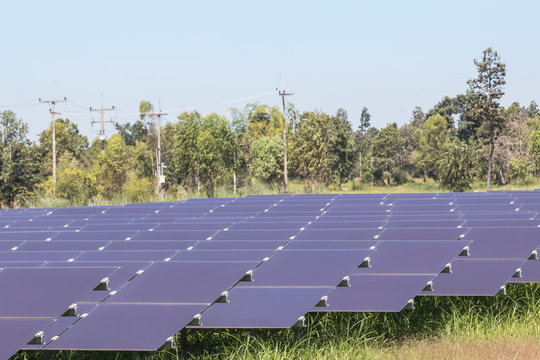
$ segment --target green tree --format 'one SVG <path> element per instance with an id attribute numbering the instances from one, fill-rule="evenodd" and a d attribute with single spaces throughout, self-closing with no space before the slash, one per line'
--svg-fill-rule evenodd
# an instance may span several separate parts
<path id="1" fill-rule="evenodd" d="M 100 153 L 94 164 L 93 172 L 97 180 L 100 192 L 106 196 L 111 196 L 121 192 L 127 178 L 129 170 L 132 169 L 133 161 L 133 154 L 131 148 L 126 145 L 122 137 L 118 134 L 115 134 L 107 141 L 104 152 Z"/>
<path id="2" fill-rule="evenodd" d="M 283 158 L 285 149 L 283 139 L 276 136 L 271 137 L 263 137 L 254 141 L 250 150 L 250 171 L 253 176 L 268 182 L 277 182 L 283 175 Z"/>
<path id="3" fill-rule="evenodd" d="M 396 123 L 392 123 L 379 131 L 373 142 L 373 151 L 372 149 L 375 172 L 374 176 L 378 179 L 387 180 L 387 184 L 390 185 L 390 180 L 393 174 L 401 169 L 397 169 L 398 163 L 398 155 L 402 148 L 402 143 Z"/>
<path id="4" fill-rule="evenodd" d="M 200 180 L 208 196 L 215 197 L 215 189 L 219 182 L 229 177 L 232 173 L 234 162 L 234 153 L 235 145 L 234 136 L 228 122 L 225 118 L 213 113 L 203 118 L 197 138 L 198 169 Z"/>
<path id="5" fill-rule="evenodd" d="M 417 159 L 417 165 L 421 170 L 425 181 L 426 177 L 430 176 L 437 180 L 438 180 L 437 165 L 440 159 L 443 150 L 449 137 L 449 132 L 447 126 L 447 122 L 443 116 L 437 114 L 429 117 L 425 122 L 423 129 L 419 133 L 418 139 L 419 147 L 419 151 Z"/>
<path id="6" fill-rule="evenodd" d="M 14 112 L 7 110 L 0 113 L 0 142 L 1 146 L 0 153 L 0 201 L 11 207 L 19 200 L 32 191 L 38 179 L 39 167 L 38 153 L 35 148 L 26 137 L 28 132 L 28 127 Z"/>
<path id="7" fill-rule="evenodd" d="M 115 127 L 117 131 L 122 137 L 127 146 L 135 146 L 137 141 L 143 142 L 147 143 L 150 148 L 155 148 L 157 143 L 155 125 L 153 116 L 151 115 L 154 111 L 153 105 L 148 101 L 142 100 L 139 105 L 139 119 L 132 124 L 131 123 L 121 124 L 116 123 Z"/>
<path id="8" fill-rule="evenodd" d="M 56 188 L 56 196 L 68 201 L 70 205 L 81 206 L 86 206 L 91 198 L 97 195 L 97 181 L 95 175 L 82 169 L 81 163 L 72 156 L 66 152 L 59 160 L 57 181 Z M 40 185 L 42 188 L 46 188 L 47 192 L 51 195 L 53 190 L 52 177 L 49 177 L 46 183 Z"/>
<path id="9" fill-rule="evenodd" d="M 470 88 L 476 95 L 472 110 L 473 117 L 481 120 L 482 124 L 479 130 L 486 141 L 488 145 L 487 191 L 490 190 L 491 177 L 495 140 L 504 124 L 504 116 L 502 116 L 500 106 L 498 101 L 504 94 L 503 87 L 506 83 L 505 79 L 506 73 L 506 66 L 500 59 L 496 51 L 491 48 L 484 50 L 482 60 L 475 59 L 474 63 L 477 69 L 478 75 L 477 77 L 468 81 Z"/>
<path id="10" fill-rule="evenodd" d="M 171 179 L 172 183 L 179 184 L 188 188 L 199 187 L 200 182 L 199 177 L 199 157 L 198 150 L 199 148 L 198 139 L 202 126 L 202 120 L 201 116 L 198 112 L 194 111 L 189 113 L 185 112 L 178 116 L 178 121 L 172 127 L 173 136 L 169 154 L 166 155 L 171 159 L 167 162 L 168 166 L 165 170 L 165 175 Z"/>
<path id="11" fill-rule="evenodd" d="M 441 186 L 445 189 L 456 192 L 460 192 L 468 190 L 474 178 L 476 167 L 479 161 L 479 156 L 480 152 L 478 148 L 474 143 L 469 144 L 457 138 L 447 142 L 443 150 L 442 155 L 438 162 L 438 170 Z"/>
<path id="12" fill-rule="evenodd" d="M 55 120 L 56 155 L 58 159 L 66 153 L 78 160 L 85 160 L 85 154 L 89 145 L 87 137 L 81 134 L 80 133 L 77 125 L 68 119 L 60 118 Z M 41 156 L 41 160 L 43 167 L 44 176 L 48 176 L 52 174 L 52 123 L 50 126 L 39 135 L 39 149 Z"/>
<path id="13" fill-rule="evenodd" d="M 355 150 L 351 124 L 348 120 L 345 113 L 341 111 L 335 116 L 330 116 L 326 113 L 316 112 L 307 112 L 303 114 L 298 124 L 298 128 L 295 134 L 294 145 L 291 158 L 291 172 L 297 174 L 306 180 L 313 183 L 317 182 L 327 185 L 331 183 L 339 184 L 345 181 L 350 177 L 355 161 Z"/>

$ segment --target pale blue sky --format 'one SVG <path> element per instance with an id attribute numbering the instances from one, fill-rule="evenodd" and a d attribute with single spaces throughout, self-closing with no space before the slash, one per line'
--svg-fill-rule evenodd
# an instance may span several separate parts
<path id="1" fill-rule="evenodd" d="M 421 105 L 426 111 L 446 95 L 454 95 L 466 89 L 466 80 L 474 76 L 473 59 L 480 57 L 483 49 L 492 45 L 499 53 L 508 68 L 505 105 L 515 100 L 527 105 L 533 99 L 540 103 L 540 49 L 538 45 L 540 2 L 536 1 L 296 1 L 84 1 L 6 1 L 1 5 L 0 34 L 2 53 L 0 60 L 0 106 L 24 103 L 12 108 L 29 124 L 32 136 L 44 129 L 50 120 L 47 105 L 37 105 L 37 97 L 51 98 L 54 80 L 56 96 L 66 96 L 72 103 L 58 105 L 58 110 L 66 112 L 87 136 L 93 137 L 87 106 L 100 106 L 100 95 L 103 90 L 105 106 L 116 105 L 120 112 L 108 114 L 121 122 L 131 120 L 141 98 L 157 103 L 160 97 L 163 110 L 197 107 L 202 113 L 215 112 L 228 115 L 229 106 L 242 107 L 247 101 L 224 104 L 219 103 L 269 92 L 279 86 L 279 73 L 286 73 L 286 88 L 296 93 L 291 99 L 301 111 L 317 109 L 334 113 L 339 106 L 347 109 L 353 124 L 357 125 L 362 106 L 367 106 L 372 114 L 373 125 L 380 127 L 394 121 L 402 124 L 408 121 L 413 108 Z M 265 95 L 258 100 L 272 105 L 280 103 L 277 95 Z M 171 111 L 167 119 L 173 120 L 180 111 Z"/>

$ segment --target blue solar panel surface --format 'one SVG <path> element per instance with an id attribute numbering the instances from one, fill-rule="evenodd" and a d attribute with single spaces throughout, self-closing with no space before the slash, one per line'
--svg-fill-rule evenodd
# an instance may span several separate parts
<path id="1" fill-rule="evenodd" d="M 202 327 L 231 328 L 288 328 L 309 311 L 401 311 L 416 296 L 496 295 L 509 282 L 540 282 L 540 261 L 534 259 L 540 244 L 540 192 L 536 191 L 487 193 L 353 194 L 250 196 L 244 198 L 192 199 L 182 202 L 131 204 L 124 206 L 112 206 L 0 210 L 0 286 L 11 294 L 0 299 L 0 349 L 0 358 L 5 358 L 22 348 L 153 351 L 200 313 Z M 60 316 L 74 302 L 89 316 Z M 44 345 L 27 345 L 40 329 L 46 333 Z M 32 294 L 50 289 L 39 303 Z"/>

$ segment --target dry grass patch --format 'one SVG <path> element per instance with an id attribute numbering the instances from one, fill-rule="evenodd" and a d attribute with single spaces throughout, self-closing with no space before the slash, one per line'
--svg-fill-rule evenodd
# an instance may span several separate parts
<path id="1" fill-rule="evenodd" d="M 540 359 L 540 338 L 534 337 L 521 337 L 519 338 L 502 338 L 486 340 L 475 340 L 455 339 L 451 341 L 445 340 L 420 340 L 407 342 L 400 346 L 396 346 L 390 350 L 389 358 L 399 360 L 423 359 L 430 360 L 434 359 L 447 360 L 455 359 L 466 360 L 478 360 L 482 359 L 503 360 L 511 359 L 516 360 L 535 360 Z"/>

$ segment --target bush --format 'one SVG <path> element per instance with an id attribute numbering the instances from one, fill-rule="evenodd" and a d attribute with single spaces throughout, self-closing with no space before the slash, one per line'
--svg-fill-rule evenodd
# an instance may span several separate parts
<path id="1" fill-rule="evenodd" d="M 263 137 L 253 142 L 250 151 L 250 165 L 249 165 L 251 174 L 260 179 L 269 182 L 275 182 L 283 175 L 283 158 L 285 150 L 283 140 L 275 136 L 270 137 Z"/>
<path id="2" fill-rule="evenodd" d="M 142 202 L 151 200 L 154 194 L 155 185 L 154 181 L 148 178 L 139 178 L 133 175 L 130 175 L 124 187 L 124 192 L 129 202 Z"/>

